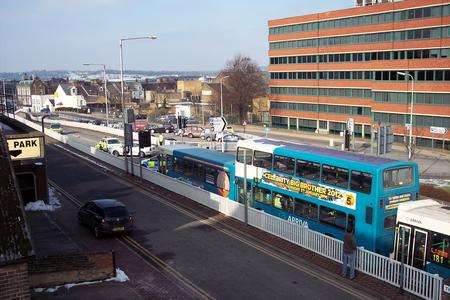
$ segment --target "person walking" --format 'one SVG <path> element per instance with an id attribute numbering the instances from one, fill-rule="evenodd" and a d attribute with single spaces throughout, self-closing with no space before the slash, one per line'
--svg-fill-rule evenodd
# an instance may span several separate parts
<path id="1" fill-rule="evenodd" d="M 349 266 L 350 268 L 350 280 L 353 280 L 355 277 L 355 266 L 356 252 L 357 246 L 354 234 L 354 231 L 352 227 L 348 227 L 344 236 L 343 252 L 342 269 L 342 274 L 340 274 L 344 277 L 347 277 L 347 270 Z"/>

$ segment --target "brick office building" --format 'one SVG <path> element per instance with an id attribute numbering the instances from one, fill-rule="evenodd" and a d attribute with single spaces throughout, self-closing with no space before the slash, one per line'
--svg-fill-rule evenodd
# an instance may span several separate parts
<path id="1" fill-rule="evenodd" d="M 393 124 L 396 140 L 401 142 L 408 131 L 405 125 L 410 123 L 411 77 L 397 74 L 404 71 L 414 77 L 413 119 L 413 135 L 417 137 L 417 145 L 430 146 L 433 137 L 435 147 L 442 147 L 442 138 L 446 138 L 445 148 L 450 148 L 450 131 L 446 135 L 430 133 L 430 126 L 450 129 L 450 0 L 408 0 L 373 4 L 357 0 L 357 7 L 340 10 L 268 21 L 269 28 L 270 116 L 272 126 L 292 129 L 336 133 L 344 129 L 346 120 L 350 117 L 354 119 L 356 136 L 370 137 L 372 124 L 383 122 Z"/>

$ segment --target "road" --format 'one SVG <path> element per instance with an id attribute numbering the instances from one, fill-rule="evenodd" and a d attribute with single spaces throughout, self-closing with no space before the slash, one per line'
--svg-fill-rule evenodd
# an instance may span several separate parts
<path id="1" fill-rule="evenodd" d="M 132 236 L 133 240 L 153 255 L 212 298 L 237 299 L 271 299 L 278 298 L 291 299 L 303 297 L 307 298 L 324 299 L 328 298 L 339 299 L 372 298 L 370 294 L 357 290 L 349 283 L 332 274 L 318 272 L 313 268 L 307 268 L 300 262 L 269 249 L 236 233 L 230 234 L 206 222 L 196 215 L 176 207 L 161 196 L 147 191 L 117 177 L 106 175 L 104 171 L 54 145 L 48 145 L 46 149 L 48 165 L 48 172 L 50 180 L 80 202 L 98 198 L 116 198 L 122 201 L 135 213 L 136 229 Z M 89 247 L 89 242 L 92 238 L 87 230 L 76 225 L 75 209 L 69 205 L 63 205 L 58 221 L 61 227 L 68 231 L 74 239 L 87 240 L 83 243 Z M 135 263 L 124 265 L 125 271 L 136 275 L 143 264 Z M 118 245 L 110 238 L 101 242 L 106 244 L 107 248 L 115 250 Z M 185 283 L 172 278 L 174 282 L 186 292 Z M 118 262 L 124 261 L 123 252 L 118 251 Z M 135 289 L 141 298 L 146 296 L 145 291 Z M 153 280 L 144 276 L 133 280 Z M 197 293 L 193 298 L 201 298 Z"/>

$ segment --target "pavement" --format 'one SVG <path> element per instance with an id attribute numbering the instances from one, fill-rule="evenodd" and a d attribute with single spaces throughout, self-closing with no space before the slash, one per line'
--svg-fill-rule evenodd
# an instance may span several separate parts
<path id="1" fill-rule="evenodd" d="M 240 299 L 249 298 L 266 299 L 283 298 L 292 299 L 301 297 L 319 299 L 330 298 L 337 299 L 378 298 L 382 296 L 369 289 L 355 286 L 353 282 L 345 280 L 326 270 L 317 271 L 317 266 L 308 266 L 303 259 L 276 252 L 259 242 L 250 240 L 247 236 L 234 236 L 204 223 L 204 219 L 176 208 L 162 198 L 162 192 L 149 192 L 105 172 L 85 161 L 81 160 L 54 146 L 47 146 L 49 179 L 84 203 L 90 199 L 110 197 L 119 199 L 135 212 L 136 226 L 132 238 L 196 285 L 202 288 L 213 298 Z M 183 289 L 175 289 L 168 280 L 158 282 L 156 271 L 147 268 L 141 260 L 114 239 L 95 240 L 90 232 L 76 225 L 76 208 L 62 200 L 63 206 L 54 213 L 55 222 L 68 236 L 84 249 L 100 250 L 108 249 L 116 251 L 117 263 L 127 274 L 132 281 L 126 284 L 131 293 L 125 297 L 105 290 L 102 286 L 94 290 L 96 296 L 106 292 L 109 299 L 130 298 L 190 298 Z M 87 291 L 90 287 L 80 287 L 69 291 L 74 298 L 93 297 Z M 169 197 L 176 202 L 184 201 L 182 196 L 173 195 Z"/>

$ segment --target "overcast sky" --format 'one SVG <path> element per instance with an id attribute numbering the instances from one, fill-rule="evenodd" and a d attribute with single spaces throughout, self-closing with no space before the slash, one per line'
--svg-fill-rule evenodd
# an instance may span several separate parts
<path id="1" fill-rule="evenodd" d="M 0 72 L 14 72 L 30 70 L 83 70 L 82 62 L 106 63 L 109 69 L 119 69 L 119 53 L 118 40 L 122 38 L 150 34 L 158 35 L 158 40 L 127 41 L 124 48 L 124 64 L 126 69 L 141 70 L 169 70 L 192 71 L 220 70 L 233 55 L 240 53 L 248 55 L 262 65 L 267 65 L 267 20 L 349 7 L 355 5 L 353 0 L 162 0 L 0 0 Z"/>

